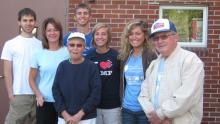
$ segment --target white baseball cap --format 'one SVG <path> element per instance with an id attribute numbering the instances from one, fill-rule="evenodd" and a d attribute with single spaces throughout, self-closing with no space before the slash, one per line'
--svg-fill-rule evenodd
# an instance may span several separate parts
<path id="1" fill-rule="evenodd" d="M 177 32 L 176 29 L 175 25 L 174 24 L 174 23 L 167 19 L 158 19 L 158 20 L 154 22 L 151 28 L 151 31 L 150 38 L 156 33 L 162 32 L 166 32 L 170 31 Z"/>
<path id="2" fill-rule="evenodd" d="M 67 41 L 68 41 L 73 38 L 80 38 L 84 40 L 85 43 L 85 35 L 83 33 L 79 32 L 74 32 L 72 33 L 68 36 Z"/>

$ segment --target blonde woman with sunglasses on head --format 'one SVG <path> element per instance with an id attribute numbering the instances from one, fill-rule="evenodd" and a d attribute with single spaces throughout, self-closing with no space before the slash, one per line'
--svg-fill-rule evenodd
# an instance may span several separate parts
<path id="1" fill-rule="evenodd" d="M 121 61 L 121 86 L 120 91 L 121 89 L 122 107 L 122 123 L 125 124 L 150 124 L 141 106 L 138 101 L 138 97 L 141 89 L 141 85 L 146 77 L 145 76 L 145 72 L 152 60 L 156 58 L 156 55 L 151 48 L 148 41 L 148 31 L 146 22 L 145 22 L 141 20 L 133 20 L 127 24 L 122 35 L 121 42 L 121 47 L 119 57 Z"/>

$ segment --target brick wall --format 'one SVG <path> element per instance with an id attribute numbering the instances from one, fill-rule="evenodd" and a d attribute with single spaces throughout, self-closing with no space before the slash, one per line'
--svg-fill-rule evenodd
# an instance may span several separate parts
<path id="1" fill-rule="evenodd" d="M 202 124 L 220 124 L 220 34 L 220 0 L 95 0 L 95 2 L 91 2 L 89 3 L 92 9 L 92 13 L 93 19 L 92 18 L 91 28 L 97 22 L 107 23 L 111 24 L 112 30 L 112 37 L 113 35 L 111 46 L 117 49 L 120 47 L 120 37 L 124 27 L 126 23 L 130 20 L 135 18 L 139 18 L 144 20 L 148 22 L 149 28 L 154 20 L 159 17 L 159 4 L 175 4 L 188 5 L 192 4 L 197 5 L 207 5 L 208 7 L 208 48 L 197 49 L 191 48 L 187 48 L 197 53 L 200 58 L 204 61 L 205 65 L 205 73 L 204 96 L 204 113 L 203 120 Z M 68 30 L 72 29 L 74 25 L 73 14 L 73 10 L 76 4 L 84 0 L 69 0 L 69 11 Z"/>

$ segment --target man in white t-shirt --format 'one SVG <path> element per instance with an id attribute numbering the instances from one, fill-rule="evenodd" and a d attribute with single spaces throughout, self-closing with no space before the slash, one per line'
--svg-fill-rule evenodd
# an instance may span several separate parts
<path id="1" fill-rule="evenodd" d="M 33 36 L 32 32 L 35 27 L 36 23 L 36 15 L 34 11 L 29 8 L 23 8 L 25 9 L 21 9 L 18 13 L 18 23 L 21 29 L 21 34 L 12 39 L 8 41 L 6 41 L 2 52 L 1 59 L 4 60 L 4 73 L 6 86 L 10 103 L 9 111 L 5 120 L 5 124 L 24 124 L 27 118 L 30 122 L 27 124 L 34 124 L 36 123 L 35 112 L 36 111 L 35 106 L 36 108 L 35 101 L 35 97 L 29 85 L 28 79 L 30 67 L 30 63 L 31 57 L 33 53 L 42 48 L 42 42 Z"/>

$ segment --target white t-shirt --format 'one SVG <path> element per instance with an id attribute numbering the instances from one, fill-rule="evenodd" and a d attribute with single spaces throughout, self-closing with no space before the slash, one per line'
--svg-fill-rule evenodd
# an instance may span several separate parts
<path id="1" fill-rule="evenodd" d="M 34 37 L 30 38 L 26 38 L 20 35 L 6 42 L 3 48 L 1 59 L 4 60 L 12 61 L 13 65 L 12 64 L 13 72 L 13 91 L 14 95 L 29 94 L 33 94 L 33 93 L 29 85 L 29 81 L 28 80 L 30 68 L 31 61 L 31 57 L 33 54 L 34 53 L 39 50 L 42 49 L 42 42 L 36 38 Z"/>

